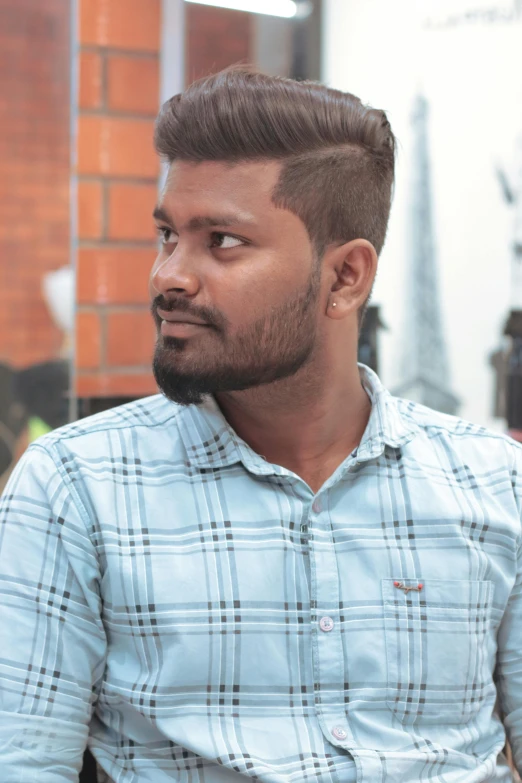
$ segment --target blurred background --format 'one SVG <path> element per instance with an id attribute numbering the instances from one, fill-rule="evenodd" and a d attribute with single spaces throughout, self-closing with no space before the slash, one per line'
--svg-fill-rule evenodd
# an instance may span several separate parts
<path id="1" fill-rule="evenodd" d="M 357 94 L 364 102 L 386 110 L 398 140 L 397 179 L 388 239 L 382 254 L 373 301 L 361 335 L 360 359 L 379 371 L 384 382 L 396 393 L 522 439 L 522 1 L 516 0 L 240 0 L 201 2 L 183 0 L 0 0 L 0 56 L 2 89 L 0 111 L 0 489 L 28 443 L 51 428 L 156 391 L 150 367 L 155 331 L 148 311 L 147 278 L 157 250 L 151 214 L 162 172 L 152 148 L 153 121 L 161 103 L 193 80 L 237 62 L 252 62 L 269 73 L 314 80 Z M 82 781 L 96 780 L 87 757 Z"/>
<path id="2" fill-rule="evenodd" d="M 361 336 L 360 359 L 380 371 L 383 381 L 396 393 L 518 437 L 522 428 L 522 9 L 521 0 L 225 0 L 0 0 L 2 91 L 0 129 L 0 480 L 2 484 L 30 440 L 61 424 L 156 391 L 150 367 L 155 330 L 148 311 L 147 277 L 155 255 L 155 237 L 150 213 L 162 174 L 151 144 L 153 121 L 161 103 L 193 80 L 236 62 L 252 62 L 269 73 L 314 80 L 355 93 L 366 103 L 386 110 L 398 140 L 397 181 L 388 238 L 381 260 L 373 302 Z"/>
<path id="3" fill-rule="evenodd" d="M 147 277 L 157 249 L 151 213 L 162 172 L 152 148 L 153 121 L 161 103 L 193 80 L 236 62 L 251 62 L 269 73 L 314 80 L 355 93 L 366 103 L 386 110 L 398 140 L 397 180 L 387 243 L 382 254 L 373 301 L 361 336 L 360 359 L 378 370 L 385 384 L 396 393 L 520 438 L 522 421 L 522 0 L 227 0 L 0 0 L 0 56 L 2 79 L 0 115 L 0 488 L 27 444 L 50 428 L 156 391 L 150 367 L 155 333 L 147 301 Z"/>

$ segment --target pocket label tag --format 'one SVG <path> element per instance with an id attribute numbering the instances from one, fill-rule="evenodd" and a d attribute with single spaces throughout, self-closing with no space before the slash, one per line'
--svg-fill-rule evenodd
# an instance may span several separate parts
<path id="1" fill-rule="evenodd" d="M 394 581 L 394 586 L 399 589 L 401 589 L 407 594 L 411 591 L 420 591 L 424 588 L 422 582 L 417 585 L 406 585 L 402 582 L 398 581 Z"/>

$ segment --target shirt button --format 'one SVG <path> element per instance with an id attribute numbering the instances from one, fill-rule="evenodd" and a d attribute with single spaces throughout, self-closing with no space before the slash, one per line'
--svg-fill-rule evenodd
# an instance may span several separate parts
<path id="1" fill-rule="evenodd" d="M 320 619 L 319 625 L 321 630 L 325 632 L 328 632 L 332 630 L 334 626 L 334 622 L 332 618 L 328 616 L 325 616 Z"/>
<path id="2" fill-rule="evenodd" d="M 314 513 L 319 513 L 321 510 L 321 503 L 319 500 L 315 500 L 312 506 L 312 509 Z"/>
<path id="3" fill-rule="evenodd" d="M 341 740 L 345 740 L 347 737 L 347 732 L 341 727 L 334 727 L 332 730 L 332 734 L 336 739 Z"/>

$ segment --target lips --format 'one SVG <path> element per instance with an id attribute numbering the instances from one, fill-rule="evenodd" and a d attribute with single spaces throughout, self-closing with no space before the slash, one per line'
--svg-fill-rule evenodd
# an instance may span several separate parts
<path id="1" fill-rule="evenodd" d="M 160 319 L 169 323 L 193 324 L 199 326 L 209 326 L 206 322 L 188 313 L 174 312 L 169 312 L 157 309 L 157 313 Z"/>

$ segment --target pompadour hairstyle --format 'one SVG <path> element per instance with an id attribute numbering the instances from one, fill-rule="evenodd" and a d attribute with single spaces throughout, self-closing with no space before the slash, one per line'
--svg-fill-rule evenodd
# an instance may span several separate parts
<path id="1" fill-rule="evenodd" d="M 395 139 L 385 113 L 366 106 L 354 95 L 329 88 L 319 83 L 270 76 L 244 66 L 237 66 L 194 82 L 182 93 L 174 96 L 163 105 L 156 122 L 155 143 L 157 152 L 168 161 L 229 161 L 282 160 L 281 176 L 273 194 L 274 205 L 290 210 L 302 220 L 320 257 L 328 245 L 363 238 L 370 241 L 380 255 L 385 239 L 394 181 Z"/>

